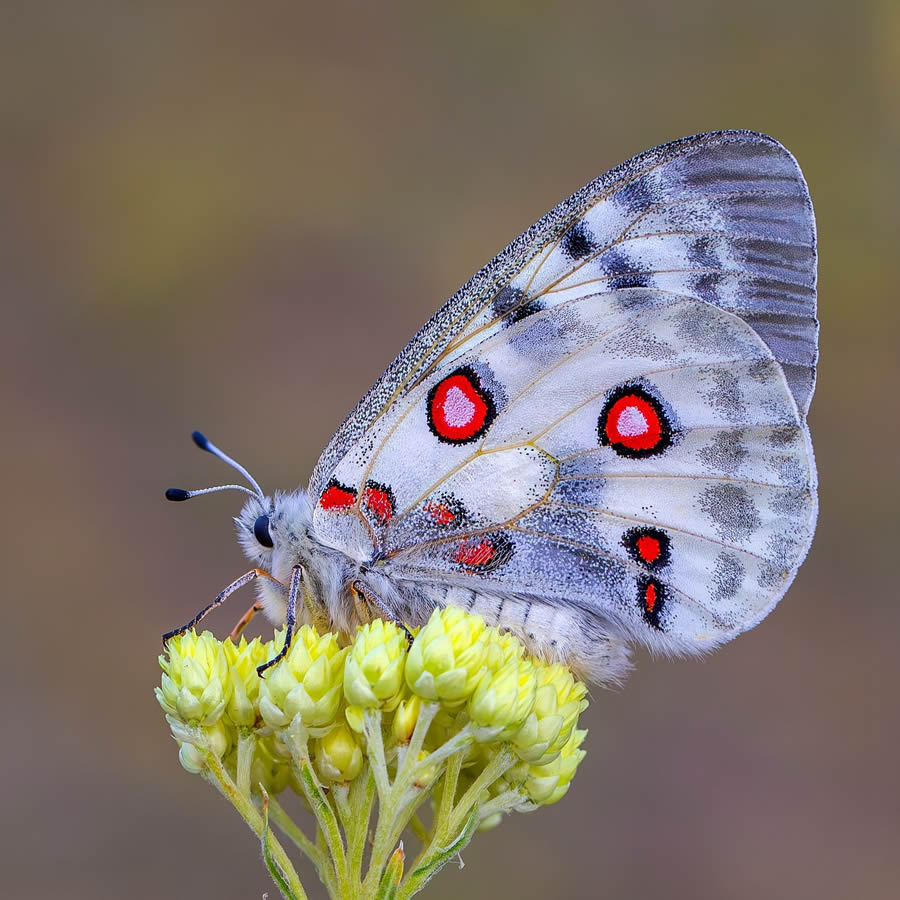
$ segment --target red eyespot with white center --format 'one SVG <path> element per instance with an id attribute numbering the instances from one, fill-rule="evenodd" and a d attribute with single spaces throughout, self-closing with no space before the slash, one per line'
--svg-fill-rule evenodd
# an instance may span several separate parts
<path id="1" fill-rule="evenodd" d="M 481 380 L 472 368 L 465 366 L 457 369 L 434 386 L 429 393 L 427 400 L 427 417 L 430 430 L 441 441 L 454 444 L 462 444 L 476 440 L 484 434 L 495 418 L 496 410 L 491 394 L 481 385 Z"/>
<path id="2" fill-rule="evenodd" d="M 623 536 L 622 542 L 632 559 L 646 568 L 653 570 L 660 569 L 669 563 L 671 556 L 671 541 L 666 532 L 658 528 L 641 526 L 629 529 Z"/>
<path id="3" fill-rule="evenodd" d="M 395 500 L 390 487 L 370 480 L 366 484 L 364 495 L 364 500 L 366 508 L 379 523 L 384 524 L 394 516 L 395 510 Z"/>
<path id="4" fill-rule="evenodd" d="M 466 571 L 473 574 L 481 574 L 492 571 L 510 560 L 515 552 L 514 544 L 505 534 L 493 534 L 473 536 L 458 543 L 450 554 L 450 560 Z"/>
<path id="5" fill-rule="evenodd" d="M 598 420 L 598 439 L 601 446 L 609 446 L 619 455 L 635 458 L 640 458 L 663 453 L 671 444 L 672 433 L 670 422 L 660 401 L 640 386 L 631 384 L 621 386 L 610 393 Z"/>
<path id="6" fill-rule="evenodd" d="M 324 490 L 319 500 L 319 505 L 322 509 L 331 510 L 347 509 L 353 506 L 356 500 L 356 491 L 352 488 L 341 484 L 335 479 L 331 479 Z"/>

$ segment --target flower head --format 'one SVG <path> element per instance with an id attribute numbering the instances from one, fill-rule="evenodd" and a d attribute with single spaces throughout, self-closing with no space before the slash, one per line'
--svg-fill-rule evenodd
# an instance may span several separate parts
<path id="1" fill-rule="evenodd" d="M 349 704 L 365 708 L 379 707 L 390 711 L 399 703 L 404 686 L 404 668 L 407 652 L 406 632 L 395 624 L 378 619 L 359 628 L 345 661 L 344 680 L 344 694 Z"/>
<path id="2" fill-rule="evenodd" d="M 348 648 L 341 648 L 336 634 L 330 632 L 320 635 L 313 626 L 303 625 L 294 636 L 290 649 L 284 659 L 266 673 L 259 688 L 259 710 L 266 723 L 273 727 L 285 727 L 298 713 L 305 728 L 316 728 L 329 725 L 335 721 L 339 710 L 342 693 L 344 659 Z M 276 635 L 275 646 L 283 644 Z"/>
<path id="3" fill-rule="evenodd" d="M 155 692 L 160 705 L 168 714 L 185 723 L 206 726 L 214 725 L 223 713 L 232 691 L 227 659 L 222 644 L 208 631 L 199 635 L 192 629 L 169 640 L 167 648 L 169 655 L 158 657 L 164 673 L 161 685 Z"/>
<path id="4" fill-rule="evenodd" d="M 547 764 L 557 756 L 568 741 L 578 716 L 587 705 L 585 685 L 575 680 L 571 672 L 560 664 L 547 665 L 539 664 L 536 668 L 536 689 L 534 706 L 520 729 L 512 738 L 512 742 L 520 758 L 535 765 Z"/>
<path id="5" fill-rule="evenodd" d="M 530 765 L 524 784 L 524 790 L 530 800 L 536 805 L 550 805 L 559 801 L 567 792 L 578 765 L 586 754 L 580 747 L 587 734 L 586 730 L 575 729 L 557 757 L 546 765 Z"/>
<path id="6" fill-rule="evenodd" d="M 435 611 L 415 639 L 409 651 L 406 664 L 406 681 L 412 692 L 427 700 L 461 704 L 471 695 L 485 670 L 485 657 L 487 646 L 484 621 L 480 616 L 470 615 L 455 607 L 446 607 Z"/>
<path id="7" fill-rule="evenodd" d="M 534 706 L 537 682 L 535 666 L 530 660 L 521 659 L 514 655 L 501 665 L 498 670 L 485 674 L 468 703 L 468 711 L 472 721 L 479 729 L 478 737 L 482 740 L 496 740 L 506 738 L 520 729 Z"/>

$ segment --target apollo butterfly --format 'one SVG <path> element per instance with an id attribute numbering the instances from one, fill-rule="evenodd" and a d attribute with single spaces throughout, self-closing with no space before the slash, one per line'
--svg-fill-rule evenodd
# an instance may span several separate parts
<path id="1" fill-rule="evenodd" d="M 306 489 L 266 496 L 248 473 L 200 434 L 194 440 L 245 474 L 253 488 L 224 486 L 197 492 L 170 489 L 170 500 L 237 487 L 250 495 L 237 521 L 239 540 L 255 567 L 216 598 L 258 578 L 260 605 L 274 621 L 326 618 L 332 628 L 349 632 L 363 615 L 382 615 L 408 625 L 422 624 L 436 605 L 455 604 L 517 634 L 534 652 L 559 659 L 596 681 L 614 679 L 627 667 L 628 645 L 637 642 L 668 653 L 701 653 L 753 626 L 768 614 L 789 586 L 811 543 L 817 513 L 816 475 L 806 418 L 815 383 L 818 324 L 816 319 L 816 230 L 808 190 L 794 158 L 774 139 L 747 131 L 724 131 L 682 139 L 632 158 L 568 198 L 525 232 L 449 299 L 388 368 L 324 448 Z"/>

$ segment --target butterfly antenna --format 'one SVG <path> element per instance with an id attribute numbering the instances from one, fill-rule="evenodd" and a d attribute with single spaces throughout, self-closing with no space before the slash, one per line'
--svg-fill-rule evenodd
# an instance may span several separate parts
<path id="1" fill-rule="evenodd" d="M 186 490 L 178 488 L 167 488 L 165 495 L 168 500 L 176 502 L 184 501 L 200 495 L 227 490 L 238 490 L 265 501 L 265 495 L 259 485 L 246 468 L 230 457 L 210 441 L 200 431 L 194 431 L 191 437 L 197 446 L 217 457 L 242 474 L 253 486 L 253 490 L 241 485 L 233 484 L 223 485 L 195 490 Z"/>

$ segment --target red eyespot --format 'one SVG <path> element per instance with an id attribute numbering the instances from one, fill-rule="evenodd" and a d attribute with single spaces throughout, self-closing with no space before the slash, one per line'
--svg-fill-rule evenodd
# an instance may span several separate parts
<path id="1" fill-rule="evenodd" d="M 470 519 L 468 511 L 459 498 L 449 493 L 439 494 L 435 499 L 424 502 L 421 508 L 432 524 L 443 527 L 458 527 L 467 523 Z"/>
<path id="2" fill-rule="evenodd" d="M 648 564 L 652 564 L 658 560 L 661 554 L 661 547 L 659 541 L 655 537 L 649 536 L 643 536 L 638 539 L 636 547 L 639 557 Z"/>
<path id="3" fill-rule="evenodd" d="M 660 620 L 665 606 L 666 596 L 666 590 L 665 585 L 656 579 L 641 575 L 637 580 L 637 601 L 645 622 L 652 627 L 662 631 Z"/>
<path id="4" fill-rule="evenodd" d="M 660 454 L 671 444 L 671 426 L 662 406 L 658 400 L 638 385 L 625 385 L 616 389 L 609 397 L 598 420 L 598 436 L 600 445 L 609 446 L 619 455 L 638 458 Z"/>
<path id="5" fill-rule="evenodd" d="M 658 569 L 667 565 L 670 560 L 671 541 L 666 532 L 658 528 L 641 526 L 629 529 L 623 536 L 622 542 L 632 559 L 649 569 Z"/>
<path id="6" fill-rule="evenodd" d="M 430 430 L 438 439 L 448 443 L 459 444 L 470 442 L 484 434 L 496 415 L 495 407 L 490 393 L 483 388 L 477 374 L 469 367 L 461 367 L 436 384 L 431 390 L 427 399 L 427 417 Z"/>
<path id="7" fill-rule="evenodd" d="M 367 509 L 383 524 L 393 517 L 395 506 L 394 498 L 390 487 L 371 481 L 367 481 L 364 497 Z"/>
<path id="8" fill-rule="evenodd" d="M 448 525 L 452 523 L 456 517 L 451 509 L 443 503 L 428 502 L 423 507 L 437 525 Z"/>
<path id="9" fill-rule="evenodd" d="M 477 541 L 465 542 L 458 547 L 454 555 L 454 561 L 468 568 L 477 568 L 485 566 L 494 558 L 496 551 L 490 540 L 483 539 Z"/>
<path id="10" fill-rule="evenodd" d="M 344 509 L 352 507 L 356 500 L 356 491 L 349 487 L 340 484 L 336 479 L 332 479 L 328 484 L 320 497 L 319 504 L 325 510 Z"/>
<path id="11" fill-rule="evenodd" d="M 515 549 L 511 540 L 505 534 L 492 534 L 473 537 L 460 542 L 451 553 L 451 560 L 465 570 L 471 573 L 483 573 L 491 571 L 506 563 L 512 558 Z"/>

